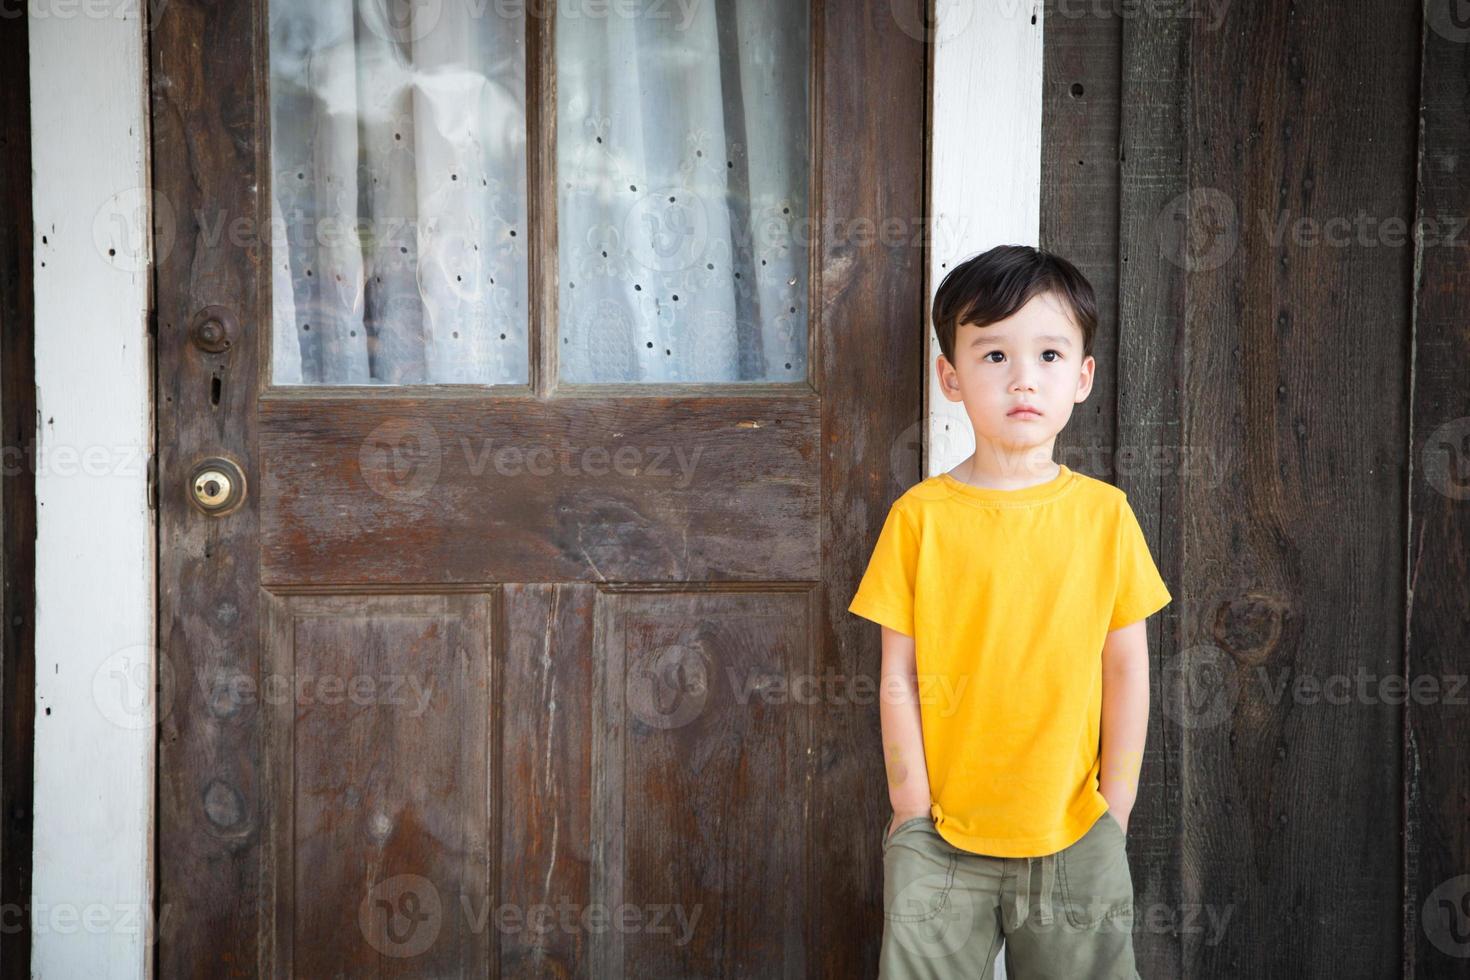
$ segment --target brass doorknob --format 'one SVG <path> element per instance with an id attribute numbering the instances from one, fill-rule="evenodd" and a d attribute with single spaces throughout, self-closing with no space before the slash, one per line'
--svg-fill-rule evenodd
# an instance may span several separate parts
<path id="1" fill-rule="evenodd" d="M 229 498 L 232 487 L 230 476 L 218 470 L 212 469 L 200 474 L 195 478 L 193 489 L 195 499 L 202 506 L 210 509 L 219 507 Z"/>
<path id="2" fill-rule="evenodd" d="M 211 457 L 198 462 L 192 467 L 189 485 L 191 500 L 205 512 L 212 515 L 218 515 L 234 510 L 244 498 L 246 487 L 244 474 L 233 461 L 222 457 Z"/>

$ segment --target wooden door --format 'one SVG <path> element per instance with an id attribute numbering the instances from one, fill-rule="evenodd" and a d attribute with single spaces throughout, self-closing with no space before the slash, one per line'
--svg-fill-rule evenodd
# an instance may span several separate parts
<path id="1" fill-rule="evenodd" d="M 879 839 L 887 810 L 872 684 L 878 669 L 877 637 L 844 612 L 889 501 L 921 475 L 914 445 L 922 391 L 925 61 L 920 0 L 811 5 L 803 53 L 810 78 L 802 107 L 809 265 L 801 277 L 801 374 L 786 380 L 571 383 L 563 375 L 574 327 L 563 312 L 571 242 L 558 240 L 558 80 L 572 85 L 577 67 L 558 56 L 556 4 L 530 4 L 523 18 L 525 168 L 519 203 L 524 213 L 524 380 L 506 385 L 432 379 L 366 384 L 297 378 L 282 361 L 281 272 L 302 273 L 267 229 L 284 173 L 272 155 L 272 41 L 267 3 L 171 0 L 151 28 L 158 441 L 160 704 L 157 862 L 160 976 L 855 976 L 872 974 L 881 930 Z M 715 5 L 721 38 L 763 5 L 736 0 Z M 378 342 L 422 311 L 389 304 L 377 310 Z M 630 353 L 599 341 L 582 348 L 582 371 Z M 389 44 L 420 37 L 388 9 Z M 595 304 L 575 329 L 608 337 Z M 419 4 L 441 18 L 466 10 L 459 0 Z M 293 330 L 329 311 L 303 303 Z M 314 128 L 343 122 L 326 110 Z"/>

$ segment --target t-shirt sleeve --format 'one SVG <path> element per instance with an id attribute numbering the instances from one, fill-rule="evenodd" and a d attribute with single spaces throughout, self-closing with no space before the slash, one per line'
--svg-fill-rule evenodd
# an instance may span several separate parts
<path id="1" fill-rule="evenodd" d="M 1116 630 L 1145 618 L 1169 603 L 1172 598 L 1153 560 L 1142 530 L 1130 504 L 1125 499 L 1121 506 L 1117 553 L 1118 567 L 1117 588 L 1109 631 Z"/>
<path id="2" fill-rule="evenodd" d="M 914 598 L 919 546 L 919 537 L 908 516 L 896 504 L 890 509 L 856 593 L 847 611 L 910 636 L 914 635 Z"/>

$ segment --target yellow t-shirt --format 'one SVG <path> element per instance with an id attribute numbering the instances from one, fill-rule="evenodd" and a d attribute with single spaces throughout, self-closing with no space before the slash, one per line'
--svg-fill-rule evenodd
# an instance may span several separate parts
<path id="1" fill-rule="evenodd" d="M 1171 601 L 1124 491 L 1063 466 L 1052 481 L 1016 490 L 987 490 L 942 473 L 910 488 L 892 505 L 849 611 L 915 638 L 920 715 L 934 820 L 939 834 L 959 848 L 993 856 L 1018 857 L 1052 854 L 1079 840 L 1108 807 L 1099 790 L 1102 679 L 1101 654 L 1107 633 L 1145 618 Z"/>

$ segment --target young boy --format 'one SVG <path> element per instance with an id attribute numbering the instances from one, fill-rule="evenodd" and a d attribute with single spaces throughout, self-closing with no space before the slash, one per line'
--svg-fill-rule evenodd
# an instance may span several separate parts
<path id="1" fill-rule="evenodd" d="M 1091 351 L 1097 319 L 1093 288 L 1069 261 L 1035 248 L 1000 245 L 953 268 L 937 291 L 932 313 L 942 352 L 935 366 L 943 395 L 963 404 L 976 436 L 976 452 L 954 469 L 913 485 L 892 505 L 849 611 L 882 625 L 880 718 L 893 815 L 882 836 L 885 922 L 879 965 L 881 978 L 989 977 L 1003 938 L 1009 980 L 1137 978 L 1132 946 L 1133 892 L 1124 841 L 1145 743 L 1149 696 L 1145 618 L 1171 601 L 1124 492 L 1052 461 L 1056 436 L 1091 390 L 1095 366 Z"/>

